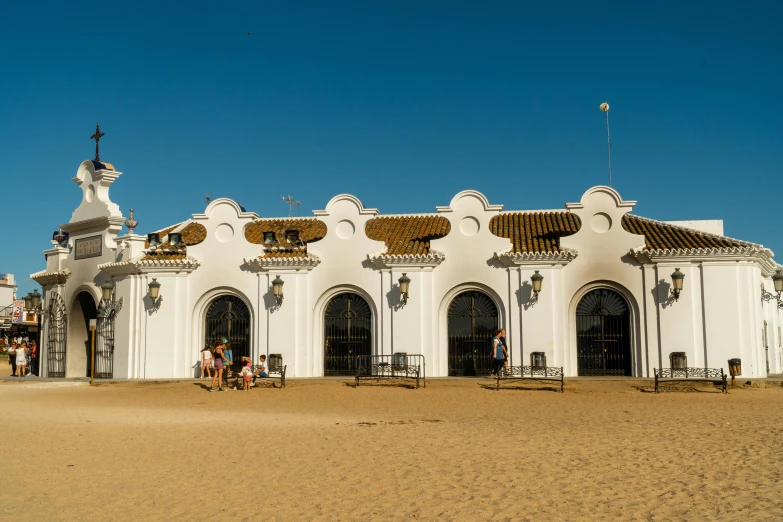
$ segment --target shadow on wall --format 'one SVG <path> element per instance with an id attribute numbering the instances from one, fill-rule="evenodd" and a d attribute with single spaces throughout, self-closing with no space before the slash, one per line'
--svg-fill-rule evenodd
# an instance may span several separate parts
<path id="1" fill-rule="evenodd" d="M 652 296 L 656 304 L 661 306 L 662 308 L 666 308 L 674 303 L 674 297 L 670 294 L 671 284 L 664 279 L 660 279 L 655 287 L 651 291 Z"/>
<path id="2" fill-rule="evenodd" d="M 533 291 L 532 284 L 526 280 L 522 284 L 516 292 L 518 303 L 521 306 L 526 310 L 533 306 Z"/>
<path id="3" fill-rule="evenodd" d="M 274 294 L 273 288 L 268 288 L 266 292 L 263 295 L 262 300 L 264 304 L 265 309 L 269 310 L 271 314 L 279 310 L 281 305 L 277 303 L 277 300 Z"/>
<path id="4" fill-rule="evenodd" d="M 401 309 L 404 305 L 402 303 L 402 296 L 400 288 L 398 283 L 395 283 L 386 295 L 388 303 L 389 308 L 397 311 Z"/>

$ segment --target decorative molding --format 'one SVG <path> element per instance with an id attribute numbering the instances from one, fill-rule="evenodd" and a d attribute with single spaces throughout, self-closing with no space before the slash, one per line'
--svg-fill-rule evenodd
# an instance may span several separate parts
<path id="1" fill-rule="evenodd" d="M 194 258 L 188 257 L 181 259 L 144 259 L 145 252 L 135 258 L 125 261 L 106 263 L 98 265 L 99 270 L 111 275 L 130 274 L 136 274 L 154 272 L 184 272 L 189 273 L 195 270 L 200 266 L 200 262 Z"/>
<path id="2" fill-rule="evenodd" d="M 506 266 L 563 266 L 574 260 L 579 255 L 576 250 L 563 248 L 558 252 L 514 252 L 510 251 L 502 252 L 495 252 L 493 256 Z"/>
<path id="3" fill-rule="evenodd" d="M 70 269 L 61 270 L 52 272 L 42 271 L 31 274 L 30 278 L 37 282 L 42 286 L 45 286 L 53 284 L 64 284 L 71 274 Z"/>
<path id="4" fill-rule="evenodd" d="M 467 197 L 472 197 L 480 201 L 483 207 L 484 211 L 488 211 L 499 212 L 503 210 L 504 206 L 503 204 L 490 204 L 485 195 L 478 191 L 474 190 L 464 190 L 455 195 L 448 206 L 436 206 L 437 212 L 444 213 L 453 212 L 455 207 L 460 199 Z"/>
<path id="5" fill-rule="evenodd" d="M 125 218 L 121 216 L 102 216 L 98 217 L 59 225 L 60 229 L 68 233 L 72 236 L 83 231 L 108 228 L 118 230 L 120 230 L 124 224 Z"/>
<path id="6" fill-rule="evenodd" d="M 250 258 L 244 260 L 246 265 L 254 272 L 285 269 L 286 270 L 302 270 L 309 271 L 315 268 L 321 261 L 319 257 L 312 254 L 306 254 L 306 255 L 294 257 L 279 257 L 275 256 Z"/>
<path id="7" fill-rule="evenodd" d="M 611 187 L 601 185 L 592 187 L 585 192 L 582 196 L 579 203 L 567 203 L 565 206 L 568 211 L 584 209 L 585 207 L 585 201 L 594 194 L 600 193 L 608 195 L 613 199 L 618 209 L 619 208 L 628 208 L 629 210 L 637 204 L 637 201 L 633 200 L 623 200 L 619 193 Z"/>
<path id="8" fill-rule="evenodd" d="M 435 267 L 439 265 L 444 261 L 446 257 L 444 253 L 433 250 L 426 254 L 411 254 L 389 255 L 382 253 L 377 253 L 368 255 L 368 259 L 372 265 L 379 269 L 390 268 L 406 268 L 429 267 Z"/>
<path id="9" fill-rule="evenodd" d="M 327 216 L 331 214 L 334 205 L 342 201 L 348 201 L 355 205 L 357 208 L 359 215 L 367 215 L 376 216 L 380 212 L 375 208 L 366 208 L 363 204 L 357 197 L 350 194 L 339 194 L 331 199 L 327 204 L 325 210 L 316 210 L 312 212 L 316 216 Z"/>
<path id="10" fill-rule="evenodd" d="M 234 200 L 227 198 L 218 198 L 211 201 L 207 206 L 203 214 L 192 214 L 194 220 L 207 220 L 212 211 L 217 207 L 221 205 L 227 205 L 233 208 L 236 212 L 238 219 L 259 219 L 258 213 L 250 212 L 243 210 L 241 206 Z"/>
<path id="11" fill-rule="evenodd" d="M 773 254 L 771 250 L 760 245 L 746 243 L 746 246 L 738 247 L 706 248 L 674 249 L 649 249 L 645 247 L 632 250 L 628 253 L 642 263 L 658 263 L 688 261 L 697 262 L 721 261 L 746 262 L 758 263 L 764 277 L 770 277 L 780 267 L 772 258 Z"/>

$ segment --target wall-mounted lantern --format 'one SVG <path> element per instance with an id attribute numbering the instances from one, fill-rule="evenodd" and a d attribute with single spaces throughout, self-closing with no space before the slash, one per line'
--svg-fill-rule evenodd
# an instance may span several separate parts
<path id="1" fill-rule="evenodd" d="M 531 305 L 537 303 L 540 292 L 542 288 L 542 284 L 544 277 L 540 274 L 538 270 L 535 270 L 535 273 L 531 276 L 531 280 L 532 288 L 533 295 L 531 299 Z"/>
<path id="2" fill-rule="evenodd" d="M 776 295 L 766 291 L 762 283 L 761 287 L 762 295 L 762 302 L 768 302 L 776 298 L 778 308 L 783 309 L 783 302 L 781 299 L 783 292 L 783 269 L 778 269 L 772 277 L 774 288 Z"/>
<path id="3" fill-rule="evenodd" d="M 153 305 L 153 310 L 156 311 L 158 310 L 162 301 L 162 296 L 160 295 L 160 291 L 161 283 L 158 282 L 156 278 L 154 277 L 150 283 L 148 283 L 148 287 L 149 295 L 152 301 Z"/>
<path id="4" fill-rule="evenodd" d="M 276 300 L 277 306 L 281 306 L 284 297 L 283 290 L 284 281 L 278 275 L 272 282 L 273 290 L 273 294 Z"/>
<path id="5" fill-rule="evenodd" d="M 102 297 L 102 301 L 111 301 L 114 291 L 114 286 L 110 281 L 101 285 Z"/>
<path id="6" fill-rule="evenodd" d="M 38 311 L 40 310 L 41 301 L 41 297 L 42 297 L 38 289 L 36 289 L 30 294 L 31 300 L 32 309 Z"/>
<path id="7" fill-rule="evenodd" d="M 409 291 L 411 279 L 407 276 L 404 272 L 398 280 L 400 290 L 401 294 L 401 300 L 403 305 L 407 304 L 407 302 L 409 295 Z"/>
<path id="8" fill-rule="evenodd" d="M 681 272 L 679 268 L 676 268 L 675 271 L 671 274 L 672 284 L 671 294 L 677 302 L 683 288 L 683 283 L 685 276 L 685 274 Z"/>
<path id="9" fill-rule="evenodd" d="M 24 297 L 25 309 L 28 310 L 32 310 L 32 296 L 30 293 Z"/>

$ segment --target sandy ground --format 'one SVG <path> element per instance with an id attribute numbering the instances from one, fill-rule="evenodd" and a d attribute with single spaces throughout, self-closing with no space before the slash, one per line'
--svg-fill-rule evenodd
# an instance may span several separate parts
<path id="1" fill-rule="evenodd" d="M 568 381 L 564 395 L 547 389 L 547 385 L 525 383 L 497 392 L 486 388 L 490 380 L 431 380 L 419 391 L 394 384 L 372 384 L 354 389 L 348 380 L 290 380 L 288 388 L 207 393 L 200 382 L 102 384 L 95 388 L 83 383 L 38 383 L 22 380 L 0 382 L 0 415 L 6 448 L 0 494 L 0 519 L 27 520 L 362 520 L 374 519 L 513 520 L 783 520 L 783 388 L 737 389 L 724 396 L 707 384 L 655 395 L 632 381 Z"/>

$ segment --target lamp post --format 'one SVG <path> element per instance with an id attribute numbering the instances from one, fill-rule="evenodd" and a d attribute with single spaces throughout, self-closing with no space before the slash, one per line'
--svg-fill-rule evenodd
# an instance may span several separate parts
<path id="1" fill-rule="evenodd" d="M 677 301 L 683 288 L 683 283 L 685 276 L 685 274 L 681 272 L 679 268 L 676 268 L 674 272 L 671 274 L 672 284 L 671 294 L 674 298 L 676 302 Z"/>
<path id="2" fill-rule="evenodd" d="M 284 282 L 278 274 L 272 282 L 273 295 L 275 296 L 276 304 L 278 307 L 282 305 L 283 299 L 284 298 L 283 289 Z"/>
<path id="3" fill-rule="evenodd" d="M 772 277 L 774 288 L 776 295 L 766 291 L 763 284 L 761 284 L 762 302 L 768 302 L 776 298 L 778 308 L 783 309 L 783 302 L 782 298 L 783 290 L 783 269 L 778 269 Z"/>
<path id="4" fill-rule="evenodd" d="M 536 304 L 538 300 L 539 294 L 542 288 L 542 284 L 544 277 L 540 274 L 538 270 L 535 270 L 535 273 L 531 276 L 531 280 L 533 295 L 531 299 L 531 305 Z"/>
<path id="5" fill-rule="evenodd" d="M 407 304 L 407 302 L 409 295 L 409 291 L 411 279 L 407 275 L 406 273 L 403 273 L 401 277 L 398 280 L 400 290 L 401 294 L 401 300 L 403 305 Z"/>

